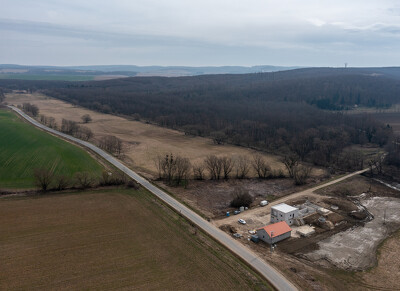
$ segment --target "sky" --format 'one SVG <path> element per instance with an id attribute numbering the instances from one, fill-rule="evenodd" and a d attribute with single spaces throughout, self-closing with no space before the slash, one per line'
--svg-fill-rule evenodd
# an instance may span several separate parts
<path id="1" fill-rule="evenodd" d="M 321 66 L 342 67 L 346 62 L 350 66 L 400 66 L 400 1 L 396 0 L 243 0 L 203 0 L 199 1 L 185 0 L 107 0 L 0 0 L 0 64 L 48 65 L 145 65 L 210 66 L 233 65 L 250 66 L 259 65 L 300 66 Z"/>

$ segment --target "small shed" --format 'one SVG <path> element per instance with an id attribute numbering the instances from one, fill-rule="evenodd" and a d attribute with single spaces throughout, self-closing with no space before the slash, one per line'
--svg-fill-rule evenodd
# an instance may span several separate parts
<path id="1" fill-rule="evenodd" d="M 271 223 L 277 223 L 275 222 L 285 221 L 288 225 L 292 225 L 293 224 L 295 219 L 299 216 L 299 209 L 297 208 L 284 203 L 282 203 L 271 207 Z"/>
<path id="2" fill-rule="evenodd" d="M 257 235 L 259 239 L 269 244 L 273 244 L 278 242 L 284 239 L 291 237 L 291 233 L 292 229 L 289 226 L 284 220 L 280 222 L 268 225 L 262 228 L 257 229 Z"/>

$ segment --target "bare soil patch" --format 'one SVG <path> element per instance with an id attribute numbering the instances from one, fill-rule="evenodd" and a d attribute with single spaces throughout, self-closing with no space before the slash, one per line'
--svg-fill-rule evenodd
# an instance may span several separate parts
<path id="1" fill-rule="evenodd" d="M 177 187 L 168 187 L 161 181 L 157 181 L 157 185 L 168 190 L 181 200 L 185 202 L 194 208 L 199 210 L 208 217 L 214 219 L 224 218 L 227 212 L 233 213 L 236 208 L 232 208 L 230 204 L 235 195 L 235 189 L 239 188 L 245 190 L 255 199 L 248 209 L 258 208 L 261 200 L 266 200 L 270 202 L 295 192 L 300 191 L 307 187 L 310 187 L 310 184 L 302 186 L 295 186 L 292 179 L 287 178 L 277 179 L 254 179 L 234 179 L 215 181 L 217 180 L 196 180 L 190 181 L 187 188 Z M 315 177 L 309 181 L 311 184 L 319 182 L 321 178 Z"/>
<path id="2" fill-rule="evenodd" d="M 161 204 L 147 192 L 121 189 L 112 189 L 71 194 L 56 194 L 44 196 L 0 199 L 0 259 L 1 263 L 0 286 L 1 290 L 40 289 L 66 290 L 81 289 L 193 290 L 268 289 L 264 282 L 227 251 L 168 208 Z"/>
<path id="3" fill-rule="evenodd" d="M 400 199 L 388 197 L 373 197 L 369 198 L 363 198 L 360 200 L 363 206 L 367 208 L 374 216 L 373 220 L 362 225 L 352 227 L 343 232 L 338 233 L 324 240 L 318 242 L 318 249 L 305 255 L 306 258 L 316 263 L 325 265 L 326 261 L 339 268 L 350 270 L 364 270 L 374 265 L 376 258 L 376 250 L 378 245 L 392 232 L 400 227 Z"/>

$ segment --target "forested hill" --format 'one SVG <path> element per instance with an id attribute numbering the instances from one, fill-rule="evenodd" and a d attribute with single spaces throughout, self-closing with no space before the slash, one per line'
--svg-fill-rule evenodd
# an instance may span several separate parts
<path id="1" fill-rule="evenodd" d="M 188 134 L 212 136 L 216 142 L 226 142 L 263 149 L 283 152 L 294 151 L 303 159 L 307 159 L 319 164 L 330 164 L 337 159 L 343 148 L 351 144 L 375 143 L 384 146 L 391 134 L 391 129 L 373 120 L 367 116 L 350 116 L 334 110 L 351 108 L 355 105 L 383 107 L 400 102 L 400 80 L 398 68 L 365 69 L 342 69 L 314 68 L 279 72 L 238 75 L 207 75 L 191 77 L 166 78 L 160 77 L 138 77 L 96 82 L 38 82 L 0 81 L 0 87 L 39 90 L 51 96 L 98 111 L 128 115 L 138 119 L 145 119 L 167 127 L 183 130 Z"/>
<path id="2" fill-rule="evenodd" d="M 335 110 L 349 109 L 356 105 L 375 107 L 386 107 L 400 102 L 400 68 L 394 67 L 392 68 L 349 68 L 345 69 L 321 68 L 309 68 L 267 73 L 219 75 L 205 75 L 201 76 L 168 78 L 162 77 L 136 77 L 104 81 L 78 82 L 0 80 L 0 87 L 34 89 L 52 89 L 52 94 L 59 95 L 80 103 L 85 102 L 81 97 L 90 92 L 95 95 L 97 101 L 104 105 L 109 105 L 111 109 L 126 114 L 131 114 L 131 108 L 121 105 L 117 98 L 112 100 L 116 101 L 108 103 L 101 100 L 104 96 L 123 95 L 124 102 L 135 103 L 134 99 L 144 94 L 151 94 L 150 98 L 156 98 L 159 94 L 168 97 L 192 99 L 197 96 L 205 100 L 217 98 L 240 99 L 262 99 L 266 101 L 282 101 L 305 102 L 316 106 L 322 109 Z M 91 98 L 87 102 L 93 103 Z"/>

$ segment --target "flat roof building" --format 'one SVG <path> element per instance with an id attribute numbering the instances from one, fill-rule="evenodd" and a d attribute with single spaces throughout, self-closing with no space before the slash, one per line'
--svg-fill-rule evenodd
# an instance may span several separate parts
<path id="1" fill-rule="evenodd" d="M 271 207 L 271 223 L 277 223 L 275 222 L 285 221 L 288 225 L 292 225 L 295 219 L 296 218 L 297 218 L 299 213 L 299 209 L 284 203 L 282 203 Z"/>

